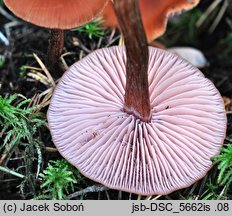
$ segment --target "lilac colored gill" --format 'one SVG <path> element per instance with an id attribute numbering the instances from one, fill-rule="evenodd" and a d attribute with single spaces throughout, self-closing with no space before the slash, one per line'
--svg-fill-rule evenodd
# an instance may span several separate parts
<path id="1" fill-rule="evenodd" d="M 65 73 L 55 90 L 48 113 L 48 120 L 53 140 L 60 153 L 84 175 L 111 188 L 117 189 L 143 195 L 168 194 L 175 190 L 189 186 L 204 176 L 212 166 L 211 157 L 219 153 L 224 140 L 226 127 L 226 120 L 223 101 L 217 89 L 199 70 L 175 55 L 166 51 L 155 48 L 148 48 L 150 53 L 148 75 L 152 118 L 149 123 L 144 122 L 131 115 L 123 112 L 126 79 L 125 72 L 126 55 L 123 47 L 117 46 L 96 51 L 71 66 L 69 70 Z"/>

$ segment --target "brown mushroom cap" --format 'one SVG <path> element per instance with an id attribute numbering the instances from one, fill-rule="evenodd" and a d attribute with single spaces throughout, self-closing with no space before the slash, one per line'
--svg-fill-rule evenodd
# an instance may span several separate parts
<path id="1" fill-rule="evenodd" d="M 145 28 L 147 36 L 148 41 L 151 41 L 162 35 L 165 32 L 167 20 L 169 15 L 191 9 L 198 4 L 200 0 L 139 0 L 139 2 L 143 24 Z M 119 27 L 114 11 L 113 7 L 113 3 L 110 1 L 105 8 L 103 12 L 104 24 L 105 26 L 118 27 Z"/>
<path id="2" fill-rule="evenodd" d="M 4 0 L 4 2 L 11 11 L 19 17 L 29 22 L 39 26 L 50 28 L 65 29 L 69 29 L 83 24 L 90 21 L 98 15 L 102 11 L 108 0 L 84 0 L 86 1 L 78 0 L 18 0 Z"/>
<path id="3" fill-rule="evenodd" d="M 148 77 L 152 117 L 150 122 L 144 122 L 132 115 L 127 114 L 123 110 L 126 79 L 125 72 L 126 55 L 123 47 L 118 46 L 95 51 L 70 67 L 60 80 L 52 98 L 48 113 L 48 120 L 54 143 L 63 156 L 86 176 L 111 188 L 117 189 L 143 195 L 165 194 L 189 186 L 204 176 L 212 166 L 211 157 L 219 153 L 224 140 L 226 127 L 226 119 L 223 101 L 217 89 L 198 69 L 174 54 L 157 48 L 149 48 L 149 62 Z"/>

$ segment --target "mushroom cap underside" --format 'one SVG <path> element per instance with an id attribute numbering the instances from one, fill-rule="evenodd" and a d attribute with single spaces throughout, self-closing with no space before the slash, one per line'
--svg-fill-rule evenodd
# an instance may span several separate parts
<path id="1" fill-rule="evenodd" d="M 84 0 L 86 1 L 79 0 L 49 0 L 4 0 L 4 2 L 9 9 L 17 16 L 24 20 L 39 26 L 50 28 L 59 29 L 68 29 L 76 27 L 84 24 L 90 21 L 100 14 L 108 1 L 109 0 Z"/>
<path id="2" fill-rule="evenodd" d="M 217 89 L 198 69 L 174 54 L 157 48 L 149 48 L 149 60 L 148 77 L 152 117 L 150 122 L 144 122 L 132 115 L 127 114 L 123 111 L 126 80 L 125 68 L 126 60 L 125 48 L 117 46 L 95 51 L 70 67 L 63 76 L 55 90 L 48 112 L 49 125 L 54 143 L 61 154 L 85 176 L 111 188 L 144 195 L 167 194 L 179 189 L 189 186 L 204 176 L 212 166 L 211 157 L 219 153 L 224 140 L 226 127 L 226 118 L 222 99 Z"/>
<path id="3" fill-rule="evenodd" d="M 199 2 L 201 0 L 145 0 L 139 0 L 139 2 L 141 13 L 143 23 L 146 33 L 148 41 L 151 41 L 162 35 L 165 31 L 167 22 L 169 16 L 176 13 L 180 13 L 184 11 L 189 10 L 196 6 Z M 113 4 L 110 0 L 107 5 L 103 11 L 102 15 L 104 19 L 104 25 L 107 26 L 115 27 L 119 27 L 116 16 L 114 11 Z"/>

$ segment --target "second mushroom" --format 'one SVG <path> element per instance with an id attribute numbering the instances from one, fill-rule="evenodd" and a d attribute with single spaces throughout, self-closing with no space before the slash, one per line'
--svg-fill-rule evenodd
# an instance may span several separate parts
<path id="1" fill-rule="evenodd" d="M 62 53 L 64 46 L 64 30 L 76 27 L 84 24 L 90 21 L 100 14 L 106 4 L 110 0 L 85 0 L 84 5 L 82 0 L 22 0 L 21 0 L 4 0 L 4 2 L 9 9 L 17 16 L 26 21 L 42 27 L 51 28 L 50 39 L 47 58 L 48 58 L 48 64 L 50 71 L 54 77 L 59 77 L 59 59 Z"/>
<path id="2" fill-rule="evenodd" d="M 126 48 L 119 46 L 97 50 L 72 66 L 63 76 L 54 93 L 48 113 L 48 120 L 53 140 L 60 153 L 84 175 L 111 188 L 143 195 L 166 194 L 181 188 L 189 186 L 204 176 L 212 166 L 211 157 L 219 153 L 224 140 L 226 127 L 226 118 L 222 99 L 217 89 L 198 69 L 174 54 L 155 48 L 148 48 L 144 31 L 139 12 L 138 1 L 130 0 L 114 0 L 115 9 L 125 41 Z"/>

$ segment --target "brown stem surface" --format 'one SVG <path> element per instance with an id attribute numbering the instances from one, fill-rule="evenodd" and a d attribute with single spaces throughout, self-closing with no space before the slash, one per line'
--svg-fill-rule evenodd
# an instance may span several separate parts
<path id="1" fill-rule="evenodd" d="M 140 13 L 139 8 L 138 0 L 114 0 L 115 13 L 116 13 L 121 30 L 123 34 L 125 43 L 127 59 L 126 68 L 126 85 L 124 107 L 125 112 L 132 114 L 144 121 L 149 121 L 151 117 L 150 99 L 149 94 L 147 69 L 148 71 L 148 48 L 146 36 L 142 22 Z"/>
<path id="2" fill-rule="evenodd" d="M 52 29 L 50 33 L 50 37 L 48 51 L 47 56 L 48 54 L 48 66 L 51 73 L 54 77 L 59 77 L 61 74 L 61 69 L 59 65 L 59 59 L 62 53 L 64 45 L 64 31 L 62 30 L 56 29 Z"/>

